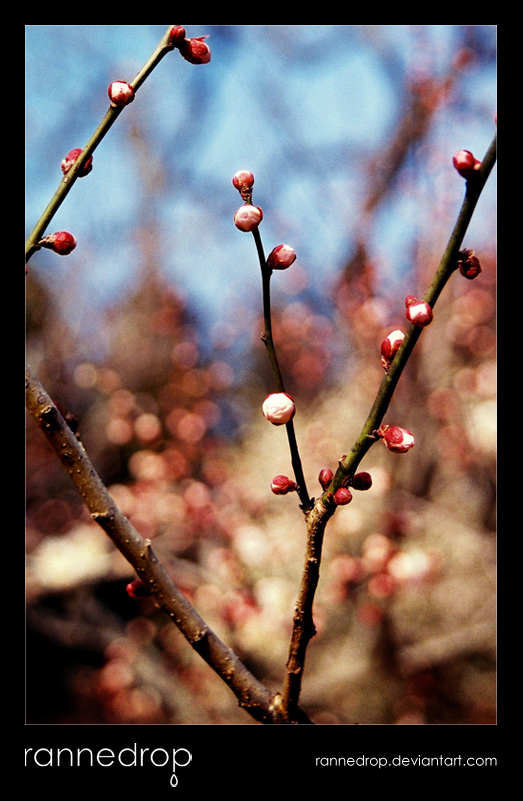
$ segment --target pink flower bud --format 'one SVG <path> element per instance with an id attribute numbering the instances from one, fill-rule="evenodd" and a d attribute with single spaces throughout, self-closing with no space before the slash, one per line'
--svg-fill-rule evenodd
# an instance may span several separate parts
<path id="1" fill-rule="evenodd" d="M 263 218 L 263 214 L 262 209 L 247 203 L 240 207 L 234 215 L 234 223 L 239 230 L 246 232 L 250 232 L 258 227 Z"/>
<path id="2" fill-rule="evenodd" d="M 61 168 L 64 175 L 66 175 L 72 167 L 82 152 L 82 148 L 75 148 L 68 153 L 61 163 Z M 78 177 L 85 177 L 92 169 L 93 156 L 90 156 L 85 163 L 82 168 L 78 173 Z"/>
<path id="3" fill-rule="evenodd" d="M 454 155 L 453 160 L 454 166 L 461 176 L 467 178 L 476 170 L 481 166 L 481 162 L 476 159 L 470 151 L 466 150 L 460 150 Z"/>
<path id="4" fill-rule="evenodd" d="M 412 296 L 408 296 L 405 300 L 406 308 L 406 316 L 409 321 L 416 326 L 423 327 L 429 324 L 433 318 L 433 310 L 427 302 L 418 300 Z"/>
<path id="5" fill-rule="evenodd" d="M 400 330 L 395 330 L 386 337 L 381 344 L 381 361 L 383 368 L 387 371 L 390 367 L 391 363 L 404 338 L 404 333 Z"/>
<path id="6" fill-rule="evenodd" d="M 292 265 L 296 259 L 296 253 L 293 248 L 285 244 L 281 244 L 274 248 L 269 255 L 268 260 L 267 261 L 272 270 L 282 270 L 286 269 Z"/>
<path id="7" fill-rule="evenodd" d="M 369 489 L 372 485 L 372 480 L 371 475 L 367 472 L 362 471 L 354 475 L 350 483 L 353 489 L 360 491 L 365 491 Z"/>
<path id="8" fill-rule="evenodd" d="M 133 87 L 128 83 L 124 81 L 115 81 L 109 85 L 108 94 L 112 107 L 122 107 L 128 104 L 134 100 L 135 94 Z"/>
<path id="9" fill-rule="evenodd" d="M 68 232 L 58 232 L 47 236 L 38 242 L 38 246 L 50 249 L 60 255 L 67 255 L 75 249 L 77 242 L 75 238 Z"/>
<path id="10" fill-rule="evenodd" d="M 296 410 L 294 402 L 291 396 L 286 393 L 273 393 L 267 397 L 262 406 L 263 415 L 274 425 L 280 425 L 288 423 L 294 417 Z"/>
<path id="11" fill-rule="evenodd" d="M 173 26 L 169 33 L 169 40 L 170 44 L 173 48 L 180 47 L 180 45 L 186 37 L 186 29 L 182 26 Z"/>
<path id="12" fill-rule="evenodd" d="M 203 40 L 209 37 L 205 36 L 203 37 L 184 39 L 178 45 L 182 56 L 189 62 L 193 64 L 204 64 L 210 62 L 211 58 L 211 52 L 209 47 Z"/>
<path id="13" fill-rule="evenodd" d="M 470 280 L 476 278 L 482 271 L 479 259 L 474 255 L 474 251 L 468 250 L 462 250 L 458 255 L 458 265 L 461 275 Z"/>
<path id="14" fill-rule="evenodd" d="M 131 598 L 136 599 L 150 596 L 150 591 L 148 586 L 140 579 L 137 579 L 127 584 L 126 591 Z"/>
<path id="15" fill-rule="evenodd" d="M 405 453 L 413 447 L 415 443 L 413 434 L 407 429 L 395 426 L 382 425 L 377 433 L 383 439 L 384 443 L 391 452 L 398 453 Z"/>
<path id="16" fill-rule="evenodd" d="M 329 468 L 325 468 L 320 471 L 319 477 L 319 482 L 325 491 L 333 479 L 333 473 Z"/>
<path id="17" fill-rule="evenodd" d="M 239 171 L 233 176 L 232 181 L 233 185 L 238 191 L 242 192 L 246 190 L 251 191 L 254 183 L 254 177 L 252 172 L 244 170 Z"/>
<path id="18" fill-rule="evenodd" d="M 274 494 L 279 495 L 285 495 L 289 493 L 297 490 L 297 484 L 286 476 L 282 475 L 278 475 L 272 480 L 271 485 L 271 490 Z"/>
<path id="19" fill-rule="evenodd" d="M 349 489 L 345 487 L 340 487 L 334 495 L 334 501 L 336 505 L 345 505 L 349 503 L 352 499 L 352 495 Z"/>

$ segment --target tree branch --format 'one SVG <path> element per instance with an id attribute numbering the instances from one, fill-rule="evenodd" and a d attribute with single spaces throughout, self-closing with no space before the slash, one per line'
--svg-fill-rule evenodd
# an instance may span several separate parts
<path id="1" fill-rule="evenodd" d="M 48 226 L 65 199 L 77 179 L 81 169 L 108 132 L 125 106 L 115 107 L 110 105 L 102 120 L 75 163 L 63 178 L 46 208 L 28 238 L 26 244 L 26 263 L 38 248 L 38 244 Z M 169 26 L 155 50 L 130 84 L 136 92 L 164 56 L 173 49 L 169 42 L 169 32 L 173 26 Z"/>
<path id="2" fill-rule="evenodd" d="M 273 340 L 270 293 L 270 282 L 272 274 L 272 270 L 266 260 L 259 230 L 256 228 L 252 231 L 255 242 L 259 259 L 262 276 L 264 331 L 262 339 L 266 347 L 275 380 L 276 387 L 278 392 L 286 392 Z M 293 421 L 285 423 L 295 481 L 298 486 L 297 492 L 301 502 L 301 508 L 305 513 L 313 507 L 313 500 L 309 496 L 306 485 L 301 459 L 299 452 Z"/>
<path id="3" fill-rule="evenodd" d="M 387 410 L 402 372 L 423 329 L 414 325 L 409 325 L 409 329 L 388 371 L 383 378 L 373 405 L 360 434 L 349 454 L 340 461 L 338 468 L 329 486 L 307 515 L 307 551 L 298 600 L 295 612 L 287 665 L 287 673 L 283 696 L 283 707 L 287 714 L 293 715 L 299 700 L 307 647 L 315 632 L 312 609 L 319 576 L 323 539 L 326 525 L 336 509 L 332 496 L 346 479 L 353 476 L 362 459 L 377 439 L 374 433 L 379 427 Z M 479 197 L 496 160 L 496 138 L 494 138 L 480 168 L 467 182 L 465 197 L 456 223 L 439 266 L 423 299 L 433 307 L 438 297 L 451 275 L 457 268 L 458 253 Z"/>
<path id="4" fill-rule="evenodd" d="M 281 710 L 281 695 L 273 693 L 256 679 L 233 652 L 223 643 L 205 622 L 174 583 L 158 560 L 148 539 L 143 539 L 121 512 L 98 475 L 81 444 L 29 366 L 26 366 L 26 401 L 28 410 L 45 435 L 84 500 L 93 520 L 100 525 L 146 585 L 159 607 L 164 610 L 192 647 L 214 670 L 238 698 L 239 705 L 257 721 L 272 724 L 298 721 L 285 719 Z M 297 715 L 303 719 L 305 714 L 297 709 Z"/>
<path id="5" fill-rule="evenodd" d="M 423 329 L 410 323 L 401 345 L 381 383 L 375 400 L 359 436 L 348 455 L 341 461 L 330 485 L 322 496 L 324 504 L 329 494 L 335 492 L 347 478 L 352 476 L 365 455 L 376 440 L 373 434 L 379 427 L 388 408 L 397 384 L 415 345 L 421 334 Z M 496 138 L 495 136 L 479 169 L 467 180 L 465 196 L 457 219 L 443 256 L 423 299 L 433 308 L 444 287 L 452 274 L 457 268 L 457 257 L 478 200 L 496 160 Z"/>

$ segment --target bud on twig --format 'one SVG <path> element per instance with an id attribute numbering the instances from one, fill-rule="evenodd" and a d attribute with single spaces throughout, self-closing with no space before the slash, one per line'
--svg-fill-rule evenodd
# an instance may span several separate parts
<path id="1" fill-rule="evenodd" d="M 75 148 L 68 153 L 61 163 L 61 168 L 64 175 L 66 175 L 72 167 L 82 152 L 82 148 Z M 92 169 L 93 158 L 91 155 L 78 173 L 78 177 L 85 177 Z"/>
<path id="2" fill-rule="evenodd" d="M 382 425 L 377 432 L 378 436 L 383 439 L 385 445 L 391 452 L 398 453 L 405 453 L 413 447 L 415 442 L 413 434 L 407 429 L 397 426 Z"/>
<path id="3" fill-rule="evenodd" d="M 369 489 L 372 485 L 372 476 L 367 472 L 363 471 L 358 473 L 353 476 L 350 482 L 350 486 L 354 489 L 360 491 L 365 491 Z"/>
<path id="4" fill-rule="evenodd" d="M 209 47 L 204 41 L 208 36 L 194 38 L 184 39 L 178 44 L 180 52 L 184 59 L 193 64 L 204 64 L 210 62 L 211 58 L 211 52 Z"/>
<path id="5" fill-rule="evenodd" d="M 297 484 L 286 476 L 282 475 L 278 475 L 272 480 L 271 485 L 271 490 L 274 494 L 279 495 L 285 495 L 298 489 Z"/>
<path id="6" fill-rule="evenodd" d="M 406 316 L 409 321 L 416 326 L 423 327 L 429 324 L 433 318 L 433 310 L 427 302 L 418 300 L 413 296 L 408 295 L 405 299 L 406 311 Z"/>
<path id="7" fill-rule="evenodd" d="M 345 505 L 349 503 L 352 499 L 352 494 L 348 488 L 344 487 L 340 487 L 336 492 L 333 497 L 334 501 L 336 505 Z"/>
<path id="8" fill-rule="evenodd" d="M 248 202 L 238 209 L 234 216 L 234 223 L 239 230 L 246 232 L 251 232 L 258 227 L 263 218 L 263 212 L 261 208 L 253 206 Z"/>
<path id="9" fill-rule="evenodd" d="M 134 599 L 137 599 L 150 596 L 151 594 L 148 586 L 140 579 L 137 579 L 127 584 L 126 589 L 129 596 Z"/>
<path id="10" fill-rule="evenodd" d="M 388 335 L 383 341 L 381 345 L 381 362 L 383 367 L 387 372 L 390 367 L 391 363 L 404 338 L 404 333 L 400 330 L 395 330 Z"/>
<path id="11" fill-rule="evenodd" d="M 474 171 L 478 170 L 482 163 L 476 159 L 470 151 L 466 150 L 460 150 L 453 156 L 453 162 L 454 166 L 461 176 L 467 178 L 472 175 Z"/>
<path id="12" fill-rule="evenodd" d="M 271 269 L 276 270 L 284 270 L 291 266 L 296 259 L 296 253 L 293 248 L 285 244 L 281 244 L 274 248 L 269 255 L 267 261 Z"/>
<path id="13" fill-rule="evenodd" d="M 241 170 L 234 175 L 232 179 L 233 186 L 240 192 L 242 199 L 247 200 L 251 197 L 254 181 L 254 177 L 252 172 L 245 170 Z"/>
<path id="14" fill-rule="evenodd" d="M 279 426 L 287 423 L 294 417 L 296 410 L 294 402 L 291 396 L 286 393 L 273 393 L 267 397 L 262 406 L 263 413 L 267 420 L 273 424 Z"/>
<path id="15" fill-rule="evenodd" d="M 77 243 L 76 239 L 69 232 L 57 232 L 47 236 L 38 242 L 38 247 L 42 247 L 50 249 L 60 255 L 67 255 L 73 251 L 76 247 Z"/>
<path id="16" fill-rule="evenodd" d="M 458 267 L 461 274 L 466 278 L 471 280 L 477 277 L 482 271 L 482 269 L 478 258 L 474 255 L 474 251 L 468 250 L 459 251 L 458 258 Z"/>
<path id="17" fill-rule="evenodd" d="M 173 26 L 169 33 L 169 43 L 173 48 L 177 47 L 179 48 L 181 44 L 186 37 L 186 29 L 182 26 Z"/>
<path id="18" fill-rule="evenodd" d="M 133 87 L 128 83 L 124 81 L 115 81 L 108 87 L 108 94 L 112 107 L 122 107 L 128 104 L 134 100 L 135 94 Z"/>
<path id="19" fill-rule="evenodd" d="M 333 479 L 333 471 L 327 468 L 323 468 L 320 472 L 318 479 L 320 484 L 325 491 Z"/>

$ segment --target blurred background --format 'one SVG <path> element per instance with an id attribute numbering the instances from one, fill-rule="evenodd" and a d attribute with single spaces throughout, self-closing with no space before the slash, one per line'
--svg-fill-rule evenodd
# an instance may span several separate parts
<path id="1" fill-rule="evenodd" d="M 79 246 L 66 258 L 41 250 L 31 259 L 26 280 L 27 359 L 50 394 L 78 423 L 80 439 L 119 506 L 142 535 L 149 538 L 171 575 L 218 634 L 268 687 L 281 688 L 303 559 L 305 527 L 296 496 L 275 497 L 268 489 L 273 476 L 291 471 L 284 431 L 264 421 L 260 404 L 274 386 L 262 342 L 260 273 L 253 237 L 234 228 L 233 215 L 242 202 L 230 179 L 241 168 L 255 175 L 253 202 L 265 211 L 260 230 L 266 253 L 282 242 L 294 247 L 299 257 L 289 270 L 273 275 L 274 335 L 287 388 L 297 402 L 296 431 L 310 495 L 319 494 L 318 473 L 350 449 L 368 414 L 383 375 L 379 351 L 383 337 L 405 324 L 404 295 L 423 295 L 441 258 L 463 199 L 465 184 L 451 164 L 458 148 L 482 158 L 496 131 L 496 26 L 185 26 L 189 37 L 207 35 L 213 58 L 208 65 L 191 66 L 175 50 L 162 60 L 94 153 L 92 173 L 78 180 L 46 232 L 70 230 Z M 301 705 L 318 724 L 494 724 L 495 719 L 496 174 L 493 170 L 462 246 L 475 250 L 483 271 L 474 282 L 453 274 L 402 378 L 384 421 L 413 430 L 416 448 L 400 457 L 375 444 L 362 464 L 374 485 L 338 511 L 328 526 L 315 612 L 317 629 L 307 659 Z M 27 418 L 27 723 L 190 723 L 254 725 L 224 685 L 149 599 L 131 600 L 124 589 L 135 574 L 90 517 L 41 433 Z M 107 88 L 114 79 L 132 81 L 168 26 L 40 26 L 26 26 L 26 233 L 30 233 L 61 180 L 60 161 L 71 149 L 85 145 L 108 108 Z"/>

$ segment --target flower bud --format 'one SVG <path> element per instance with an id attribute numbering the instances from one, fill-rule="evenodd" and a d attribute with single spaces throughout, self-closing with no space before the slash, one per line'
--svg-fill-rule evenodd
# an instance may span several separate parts
<path id="1" fill-rule="evenodd" d="M 209 47 L 203 40 L 207 38 L 207 36 L 202 37 L 192 38 L 181 40 L 178 46 L 184 59 L 193 64 L 204 64 L 210 62 L 211 58 L 211 52 Z"/>
<path id="2" fill-rule="evenodd" d="M 61 163 L 61 168 L 64 175 L 66 175 L 72 167 L 82 152 L 82 148 L 75 148 L 68 153 Z M 91 155 L 78 173 L 78 177 L 85 177 L 92 169 L 93 158 Z"/>
<path id="3" fill-rule="evenodd" d="M 333 476 L 333 472 L 327 468 L 323 468 L 320 472 L 318 479 L 323 489 L 326 490 L 332 480 Z"/>
<path id="4" fill-rule="evenodd" d="M 293 248 L 285 244 L 281 244 L 274 248 L 269 255 L 267 260 L 271 269 L 276 270 L 282 270 L 286 269 L 292 265 L 296 259 L 296 253 Z"/>
<path id="5" fill-rule="evenodd" d="M 288 423 L 294 417 L 296 410 L 294 402 L 291 396 L 286 393 L 273 393 L 267 397 L 262 406 L 263 415 L 274 425 L 280 425 Z"/>
<path id="6" fill-rule="evenodd" d="M 234 223 L 239 230 L 246 232 L 250 232 L 258 227 L 263 218 L 263 210 L 248 203 L 240 207 L 234 215 Z"/>
<path id="7" fill-rule="evenodd" d="M 180 45 L 186 37 L 186 29 L 182 26 L 173 26 L 169 33 L 169 42 L 172 48 L 180 47 Z"/>
<path id="8" fill-rule="evenodd" d="M 409 321 L 416 326 L 423 327 L 429 324 L 433 318 L 433 310 L 427 302 L 418 300 L 413 296 L 407 296 L 405 300 L 406 310 L 406 316 Z"/>
<path id="9" fill-rule="evenodd" d="M 468 250 L 462 250 L 458 255 L 458 265 L 461 275 L 470 280 L 476 278 L 482 271 L 482 269 L 478 258 L 474 255 L 474 251 Z"/>
<path id="10" fill-rule="evenodd" d="M 382 425 L 377 433 L 383 439 L 384 443 L 391 452 L 398 453 L 405 453 L 413 447 L 415 443 L 413 434 L 407 429 L 395 426 Z"/>
<path id="11" fill-rule="evenodd" d="M 254 177 L 252 172 L 245 170 L 241 170 L 234 175 L 232 179 L 233 186 L 240 192 L 242 192 L 246 190 L 251 191 L 254 183 Z"/>
<path id="12" fill-rule="evenodd" d="M 297 484 L 286 476 L 282 475 L 278 475 L 272 480 L 271 485 L 271 490 L 274 494 L 279 495 L 285 495 L 289 493 L 297 490 Z"/>
<path id="13" fill-rule="evenodd" d="M 381 362 L 383 367 L 387 372 L 390 367 L 391 363 L 404 338 L 404 333 L 400 330 L 395 330 L 386 337 L 381 344 Z"/>
<path id="14" fill-rule="evenodd" d="M 131 598 L 136 599 L 150 596 L 150 591 L 148 586 L 140 579 L 137 579 L 127 584 L 126 591 Z"/>
<path id="15" fill-rule="evenodd" d="M 133 87 L 128 83 L 124 81 L 115 81 L 109 85 L 108 94 L 112 107 L 122 107 L 128 104 L 134 100 L 135 94 Z"/>
<path id="16" fill-rule="evenodd" d="M 362 471 L 354 475 L 350 482 L 350 486 L 354 489 L 360 491 L 365 491 L 369 489 L 372 485 L 372 480 L 371 475 L 367 472 Z"/>
<path id="17" fill-rule="evenodd" d="M 77 242 L 73 235 L 67 232 L 58 232 L 47 236 L 38 242 L 38 246 L 50 249 L 60 255 L 67 255 L 75 249 Z"/>
<path id="18" fill-rule="evenodd" d="M 460 150 L 454 155 L 453 160 L 454 166 L 461 176 L 467 178 L 476 170 L 481 166 L 481 162 L 476 159 L 470 151 L 466 150 Z"/>
<path id="19" fill-rule="evenodd" d="M 345 505 L 349 503 L 352 499 L 352 495 L 349 489 L 345 487 L 340 487 L 335 493 L 333 497 L 334 501 L 336 505 Z"/>

